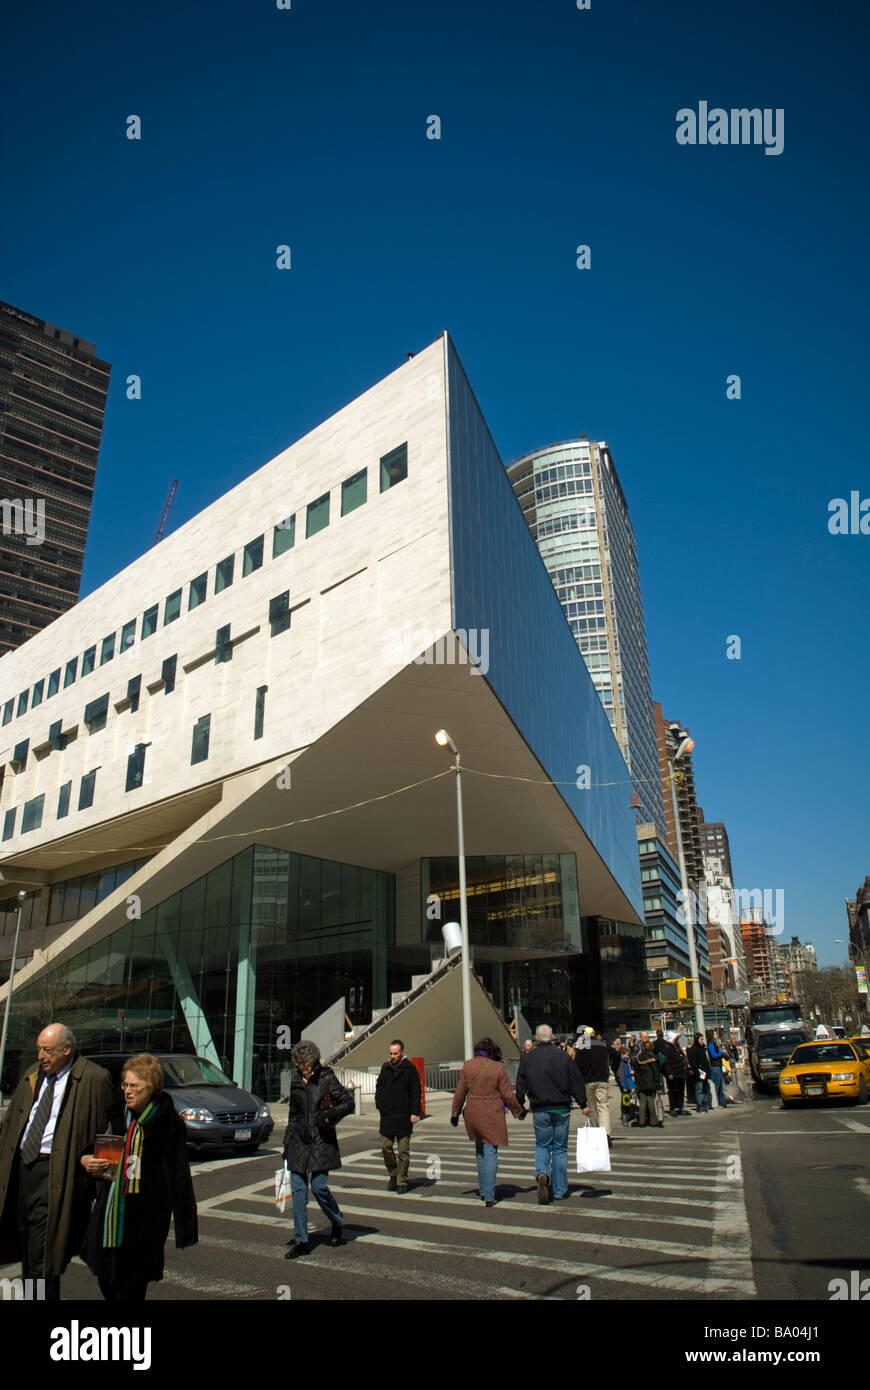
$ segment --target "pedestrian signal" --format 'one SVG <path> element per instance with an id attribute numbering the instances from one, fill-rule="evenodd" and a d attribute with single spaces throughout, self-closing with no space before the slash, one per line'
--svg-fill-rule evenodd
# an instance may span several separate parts
<path id="1" fill-rule="evenodd" d="M 663 980 L 659 984 L 659 998 L 662 1003 L 693 1002 L 692 980 L 685 978 Z"/>

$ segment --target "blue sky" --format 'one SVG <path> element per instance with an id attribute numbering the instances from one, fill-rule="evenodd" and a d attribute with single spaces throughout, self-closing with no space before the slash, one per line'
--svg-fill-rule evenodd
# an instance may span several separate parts
<path id="1" fill-rule="evenodd" d="M 2 109 L 4 186 L 15 194 L 2 231 L 1 297 L 93 341 L 113 369 L 82 592 L 94 589 L 150 545 L 173 474 L 182 480 L 170 523 L 178 525 L 448 328 L 506 462 L 537 446 L 583 432 L 610 444 L 638 538 L 654 696 L 694 733 L 696 788 L 707 817 L 727 823 L 738 886 L 785 889 L 785 934 L 815 941 L 823 963 L 841 960 L 845 902 L 868 871 L 868 537 L 828 534 L 828 500 L 870 490 L 866 451 L 866 8 L 854 2 L 808 7 L 772 0 L 700 8 L 696 1 L 593 0 L 587 12 L 566 0 L 421 4 L 296 0 L 287 12 L 266 0 L 72 6 L 53 0 L 7 18 Z M 704 100 L 711 106 L 783 108 L 784 147 L 677 145 L 676 112 Z M 275 247 L 292 246 L 292 271 L 275 269 Z M 142 141 L 124 138 L 128 114 L 142 117 Z M 125 399 L 125 377 L 141 375 L 142 400 Z M 726 376 L 740 374 L 741 400 L 726 400 Z M 577 270 L 575 246 L 591 246 L 591 269 Z M 725 659 L 728 635 L 741 636 L 741 660 Z M 441 116 L 442 140 L 426 139 L 428 115 Z"/>

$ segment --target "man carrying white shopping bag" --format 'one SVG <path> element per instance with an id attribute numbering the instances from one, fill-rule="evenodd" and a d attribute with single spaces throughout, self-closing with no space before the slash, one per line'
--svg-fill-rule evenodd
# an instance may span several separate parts
<path id="1" fill-rule="evenodd" d="M 552 1027 L 540 1024 L 536 1030 L 536 1047 L 521 1058 L 515 1088 L 518 1101 L 523 1106 L 528 1095 L 535 1133 L 535 1159 L 537 1198 L 540 1205 L 568 1198 L 568 1141 L 570 1125 L 570 1109 L 572 1096 L 587 1116 L 588 1108 L 585 1088 L 582 1077 L 568 1054 L 554 1044 Z"/>
<path id="2" fill-rule="evenodd" d="M 574 1060 L 576 1066 L 584 1080 L 589 1105 L 591 1125 L 602 1127 L 607 1135 L 608 1147 L 612 1147 L 610 1104 L 610 1074 L 609 1049 L 602 1039 L 596 1038 L 592 1026 L 583 1026 L 578 1029 Z"/>
<path id="3" fill-rule="evenodd" d="M 577 1129 L 577 1145 L 576 1164 L 578 1172 L 611 1172 L 610 1150 L 608 1144 L 609 1137 L 603 1127 L 593 1126 L 587 1119 L 587 1123 Z"/>

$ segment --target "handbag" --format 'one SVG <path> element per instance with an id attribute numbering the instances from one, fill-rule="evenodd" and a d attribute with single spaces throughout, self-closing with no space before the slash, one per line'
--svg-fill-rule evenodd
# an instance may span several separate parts
<path id="1" fill-rule="evenodd" d="M 663 1123 L 664 1115 L 663 1102 L 660 1092 L 656 1092 L 655 1099 L 655 1109 L 656 1121 Z"/>
<path id="2" fill-rule="evenodd" d="M 587 1118 L 586 1125 L 577 1128 L 576 1168 L 578 1172 L 609 1172 L 611 1168 L 610 1155 L 606 1132 L 603 1127 L 592 1126 Z"/>
<path id="3" fill-rule="evenodd" d="M 278 1210 L 283 1213 L 287 1203 L 291 1198 L 291 1175 L 285 1159 L 283 1167 L 275 1172 L 275 1199 Z"/>

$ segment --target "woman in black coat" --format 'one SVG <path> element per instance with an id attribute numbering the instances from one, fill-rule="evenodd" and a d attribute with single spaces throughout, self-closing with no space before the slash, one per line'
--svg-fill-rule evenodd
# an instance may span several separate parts
<path id="1" fill-rule="evenodd" d="M 704 1113 L 713 1109 L 709 1085 L 709 1079 L 712 1068 L 703 1035 L 696 1032 L 693 1044 L 686 1050 L 690 1069 L 690 1078 L 693 1082 L 698 1113 Z"/>
<path id="2" fill-rule="evenodd" d="M 327 1183 L 328 1171 L 342 1167 L 335 1128 L 338 1122 L 354 1110 L 353 1097 L 339 1082 L 330 1067 L 321 1065 L 319 1048 L 311 1040 L 302 1040 L 291 1049 L 291 1061 L 296 1068 L 291 1081 L 287 1127 L 284 1138 L 284 1159 L 290 1171 L 294 1227 L 294 1239 L 285 1255 L 286 1260 L 310 1253 L 307 1222 L 308 1184 L 320 1207 L 331 1223 L 330 1246 L 343 1244 L 341 1235 L 344 1219 Z"/>
<path id="3" fill-rule="evenodd" d="M 123 1151 L 119 1162 L 84 1155 L 80 1161 L 88 1173 L 108 1180 L 95 1202 L 81 1255 L 97 1278 L 106 1301 L 144 1301 L 148 1282 L 162 1280 L 164 1264 L 164 1246 L 174 1217 L 176 1248 L 183 1249 L 198 1242 L 197 1213 L 186 1147 L 186 1129 L 169 1096 L 163 1090 L 164 1074 L 162 1064 L 151 1054 L 139 1054 L 126 1062 L 120 1076 L 127 1112 Z"/>

